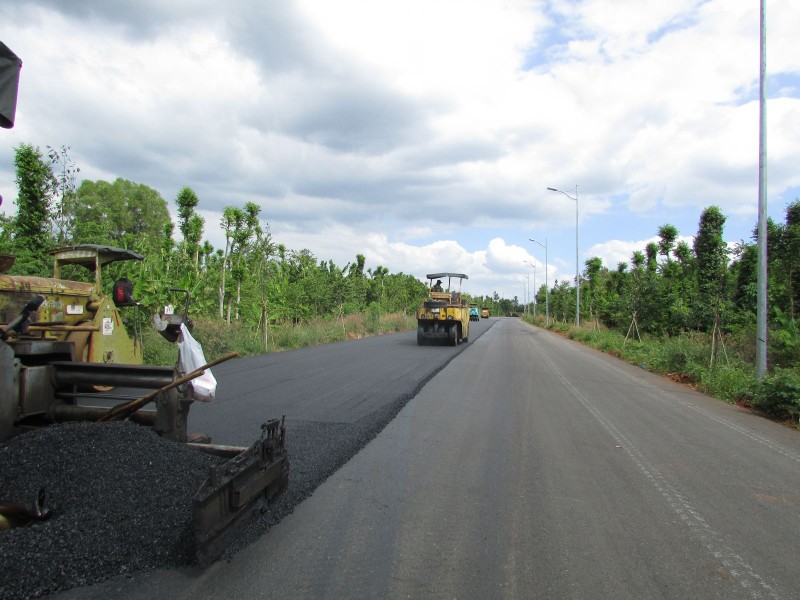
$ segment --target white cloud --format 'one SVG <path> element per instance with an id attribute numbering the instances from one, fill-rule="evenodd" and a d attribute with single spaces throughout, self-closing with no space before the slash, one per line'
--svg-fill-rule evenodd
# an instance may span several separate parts
<path id="1" fill-rule="evenodd" d="M 15 197 L 12 148 L 23 141 L 43 147 L 67 145 L 87 179 L 124 177 L 154 187 L 170 202 L 185 184 L 197 191 L 211 242 L 220 246 L 219 215 L 225 205 L 258 202 L 278 241 L 343 265 L 361 251 L 377 264 L 420 275 L 429 268 L 464 271 L 488 291 L 518 284 L 527 237 L 550 236 L 550 282 L 574 270 L 574 204 L 544 188 L 580 186 L 581 257 L 608 254 L 611 263 L 630 259 L 630 241 L 652 233 L 654 219 L 692 231 L 703 208 L 714 203 L 741 224 L 732 239 L 747 237 L 755 214 L 757 182 L 758 5 L 742 0 L 543 1 L 491 3 L 480 0 L 297 0 L 293 2 L 116 2 L 32 0 L 0 6 L 0 20 L 16 23 L 3 40 L 24 59 L 16 128 L 1 133 L 0 184 L 4 211 L 12 210 Z M 768 66 L 781 83 L 768 104 L 770 202 L 775 207 L 800 185 L 800 39 L 793 30 L 800 19 L 800 2 L 775 0 L 768 4 L 769 39 Z"/>
<path id="2" fill-rule="evenodd" d="M 610 269 L 615 269 L 620 262 L 626 262 L 630 267 L 632 254 L 636 251 L 640 251 L 644 252 L 645 247 L 650 243 L 655 242 L 657 243 L 659 239 L 656 235 L 648 239 L 636 241 L 612 240 L 594 245 L 586 251 L 589 256 L 596 256 L 602 259 L 604 266 Z"/>
<path id="3" fill-rule="evenodd" d="M 630 269 L 632 254 L 637 251 L 645 252 L 646 246 L 651 243 L 657 243 L 661 240 L 657 235 L 647 239 L 635 241 L 616 240 L 612 240 L 594 245 L 588 249 L 586 253 L 587 257 L 597 257 L 601 258 L 605 267 L 611 270 L 616 269 L 618 264 L 622 262 L 626 263 Z M 687 243 L 693 249 L 694 236 L 677 236 L 675 244 L 683 242 Z M 735 246 L 735 242 L 728 242 L 729 250 Z M 661 261 L 665 259 L 659 255 L 657 260 Z"/>

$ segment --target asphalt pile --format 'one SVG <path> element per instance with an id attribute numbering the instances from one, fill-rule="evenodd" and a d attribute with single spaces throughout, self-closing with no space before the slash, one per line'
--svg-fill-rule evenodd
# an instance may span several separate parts
<path id="1" fill-rule="evenodd" d="M 62 590 L 97 582 L 116 575 L 192 562 L 194 556 L 191 498 L 208 474 L 209 466 L 222 460 L 185 445 L 160 438 L 153 430 L 127 422 L 55 425 L 18 436 L 0 446 L 0 502 L 14 502 L 32 506 L 41 487 L 47 492 L 45 506 L 53 512 L 48 520 L 0 532 L 0 599 L 35 598 Z"/>
<path id="2" fill-rule="evenodd" d="M 208 467 L 223 460 L 188 446 L 160 438 L 152 429 L 126 422 L 55 425 L 20 435 L 0 445 L 0 502 L 18 502 L 32 506 L 40 488 L 45 487 L 51 519 L 0 533 L 0 600 L 39 598 L 53 594 L 82 597 L 81 589 L 115 578 L 130 578 L 156 569 L 181 567 L 194 564 L 195 556 L 192 529 L 192 497 L 208 475 Z M 287 420 L 287 449 L 290 466 L 288 489 L 233 539 L 221 559 L 229 558 L 273 527 L 380 432 L 414 394 L 404 394 L 354 424 Z"/>

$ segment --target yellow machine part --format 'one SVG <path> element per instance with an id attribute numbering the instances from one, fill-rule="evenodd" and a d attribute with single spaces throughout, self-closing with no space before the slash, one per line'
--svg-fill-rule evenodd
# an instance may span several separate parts
<path id="1" fill-rule="evenodd" d="M 125 364 L 142 364 L 142 349 L 139 343 L 129 336 L 119 311 L 109 296 L 97 294 L 94 284 L 52 278 L 0 275 L 0 323 L 9 323 L 17 316 L 28 301 L 35 295 L 42 295 L 46 300 L 32 318 L 27 334 L 50 340 L 74 342 L 73 361 Z"/>

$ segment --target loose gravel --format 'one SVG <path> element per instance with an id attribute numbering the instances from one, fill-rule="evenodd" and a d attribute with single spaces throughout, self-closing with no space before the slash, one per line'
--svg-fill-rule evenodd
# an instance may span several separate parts
<path id="1" fill-rule="evenodd" d="M 0 502 L 14 501 L 32 505 L 40 487 L 45 487 L 53 516 L 46 521 L 0 533 L 0 600 L 37 598 L 83 586 L 95 584 L 120 575 L 128 576 L 161 568 L 171 568 L 192 564 L 194 553 L 191 528 L 191 498 L 207 475 L 209 465 L 222 460 L 187 446 L 159 438 L 151 429 L 126 422 L 112 422 L 101 424 L 61 424 L 26 433 L 0 445 Z M 379 433 L 414 394 L 403 396 L 356 423 L 287 421 L 287 448 L 290 464 L 289 487 L 260 518 L 250 523 L 233 541 L 222 558 L 227 558 L 255 540 L 289 513 L 317 487 Z"/>
<path id="2" fill-rule="evenodd" d="M 16 502 L 31 506 L 42 486 L 47 492 L 46 506 L 54 513 L 48 520 L 0 533 L 0 599 L 34 598 L 61 590 L 96 582 L 121 573 L 130 573 L 166 565 L 186 564 L 194 555 L 191 531 L 191 498 L 207 475 L 210 465 L 221 460 L 185 445 L 162 439 L 151 429 L 126 422 L 100 424 L 70 424 L 56 425 L 20 435 L 0 446 L 0 502 Z"/>

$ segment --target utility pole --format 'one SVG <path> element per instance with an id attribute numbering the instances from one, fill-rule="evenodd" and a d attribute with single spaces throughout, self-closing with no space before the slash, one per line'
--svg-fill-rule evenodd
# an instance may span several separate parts
<path id="1" fill-rule="evenodd" d="M 529 241 L 539 244 L 541 246 L 545 249 L 546 257 L 545 271 L 546 279 L 546 326 L 550 325 L 549 324 L 549 293 L 548 270 L 548 257 L 547 240 L 546 236 L 544 244 L 533 239 L 529 237 Z"/>
<path id="2" fill-rule="evenodd" d="M 580 280 L 579 257 L 579 212 L 578 189 L 577 183 L 575 186 L 575 195 L 574 197 L 563 191 L 555 188 L 550 187 L 546 188 L 550 191 L 558 192 L 575 201 L 576 205 L 576 275 L 575 279 L 576 287 L 576 315 L 575 319 L 576 327 L 580 327 Z"/>
<path id="3" fill-rule="evenodd" d="M 766 94 L 766 0 L 761 0 L 760 5 L 760 107 L 759 130 L 759 163 L 758 236 L 757 309 L 756 373 L 759 380 L 765 376 L 767 369 L 767 277 L 767 181 Z"/>

